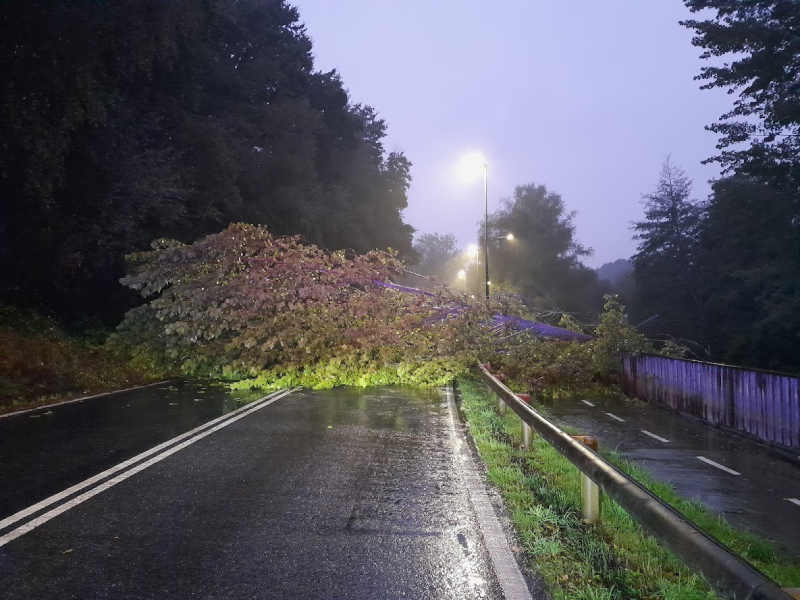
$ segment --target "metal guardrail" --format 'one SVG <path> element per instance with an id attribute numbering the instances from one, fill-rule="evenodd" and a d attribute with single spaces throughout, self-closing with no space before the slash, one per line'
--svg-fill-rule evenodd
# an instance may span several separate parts
<path id="1" fill-rule="evenodd" d="M 648 531 L 707 581 L 715 591 L 723 597 L 735 600 L 793 600 L 791 596 L 765 575 L 710 537 L 666 503 L 546 419 L 520 399 L 508 388 L 486 370 L 483 366 L 479 366 L 481 374 L 491 388 L 518 416 L 595 483 Z"/>

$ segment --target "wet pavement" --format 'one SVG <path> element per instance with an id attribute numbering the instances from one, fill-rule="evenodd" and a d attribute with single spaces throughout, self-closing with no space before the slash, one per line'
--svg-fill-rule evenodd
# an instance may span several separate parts
<path id="1" fill-rule="evenodd" d="M 698 500 L 723 516 L 734 527 L 755 533 L 774 542 L 778 548 L 791 556 L 800 557 L 800 461 L 782 456 L 767 447 L 738 435 L 717 429 L 695 420 L 639 401 L 604 398 L 560 399 L 544 406 L 557 423 L 574 427 L 583 434 L 598 436 L 600 448 L 614 449 L 626 458 L 646 468 L 656 479 L 670 482 L 678 494 L 685 498 Z"/>
<path id="2" fill-rule="evenodd" d="M 322 392 L 303 391 L 251 405 L 206 432 L 179 445 L 174 453 L 105 489 L 4 544 L 9 529 L 0 530 L 0 598 L 91 598 L 402 598 L 429 599 L 502 598 L 504 587 L 490 553 L 463 470 L 463 433 L 444 392 L 388 389 L 367 390 L 341 389 Z"/>
<path id="3" fill-rule="evenodd" d="M 195 382 L 171 382 L 5 416 L 0 419 L 0 519 L 176 436 L 192 429 L 263 395 L 259 392 L 233 392 L 228 386 Z"/>

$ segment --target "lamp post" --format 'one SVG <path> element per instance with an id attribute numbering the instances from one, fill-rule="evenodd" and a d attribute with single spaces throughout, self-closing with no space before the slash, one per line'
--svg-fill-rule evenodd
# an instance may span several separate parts
<path id="1" fill-rule="evenodd" d="M 488 233 L 488 163 L 484 162 L 483 166 L 484 172 L 484 191 L 485 209 L 484 232 L 484 250 L 485 272 L 485 298 L 488 303 L 490 293 L 489 264 L 489 253 L 488 248 L 489 244 Z"/>
<path id="2" fill-rule="evenodd" d="M 489 245 L 488 232 L 488 161 L 479 153 L 471 153 L 464 156 L 462 160 L 460 169 L 462 174 L 465 178 L 473 178 L 477 172 L 479 167 L 483 169 L 484 187 L 484 202 L 485 206 L 484 217 L 484 252 L 485 274 L 485 297 L 488 302 L 490 293 L 489 288 L 489 268 L 488 264 L 489 256 L 488 243 Z"/>

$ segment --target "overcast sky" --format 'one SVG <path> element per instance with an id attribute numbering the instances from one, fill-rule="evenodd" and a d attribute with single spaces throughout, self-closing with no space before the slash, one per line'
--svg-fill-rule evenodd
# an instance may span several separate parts
<path id="1" fill-rule="evenodd" d="M 500 198 L 512 196 L 515 184 L 540 183 L 561 195 L 568 209 L 576 211 L 577 241 L 594 248 L 594 255 L 584 262 L 593 268 L 635 252 L 629 222 L 642 218 L 641 195 L 654 190 L 663 161 L 668 152 L 694 182 L 694 197 L 705 200 L 709 192 L 708 180 L 718 176 L 718 167 L 699 163 L 715 153 L 716 135 L 703 129 L 731 106 L 733 98 L 720 90 L 699 90 L 700 50 L 691 45 L 692 32 L 677 24 L 690 13 L 679 0 L 443 0 L 294 0 L 313 42 L 317 70 L 338 69 L 354 103 L 371 104 L 388 124 L 387 150 L 401 149 L 412 162 L 413 182 L 404 219 L 420 232 L 455 233 L 462 248 L 475 240 L 483 212 L 482 180 L 467 182 L 457 176 L 459 161 L 466 152 L 481 151 L 489 162 L 489 212 L 499 207 Z"/>

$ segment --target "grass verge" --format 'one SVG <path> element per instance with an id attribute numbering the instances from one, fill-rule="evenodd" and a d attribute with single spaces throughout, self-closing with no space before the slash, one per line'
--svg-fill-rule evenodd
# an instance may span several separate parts
<path id="1" fill-rule="evenodd" d="M 544 577 L 556 599 L 640 599 L 662 598 L 672 600 L 712 599 L 717 597 L 703 580 L 682 564 L 679 559 L 648 534 L 610 498 L 603 496 L 601 507 L 603 518 L 599 525 L 583 525 L 580 518 L 580 494 L 578 470 L 539 436 L 534 435 L 532 449 L 526 452 L 520 448 L 520 421 L 510 410 L 504 418 L 495 411 L 496 397 L 477 381 L 463 378 L 458 381 L 462 396 L 462 406 L 479 452 L 487 467 L 488 478 L 502 494 L 526 556 L 533 569 Z M 800 567 L 778 555 L 767 542 L 736 530 L 698 503 L 681 499 L 668 484 L 657 482 L 642 469 L 609 452 L 600 452 L 604 457 L 666 501 L 702 528 L 785 587 L 800 587 Z"/>
<path id="2" fill-rule="evenodd" d="M 103 336 L 95 331 L 84 337 L 66 334 L 52 319 L 33 313 L 0 306 L 0 413 L 53 403 L 60 400 L 148 383 L 152 380 L 108 352 L 103 345 Z"/>

